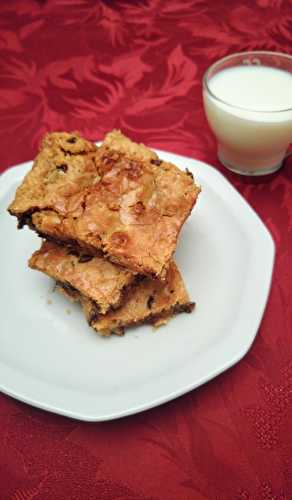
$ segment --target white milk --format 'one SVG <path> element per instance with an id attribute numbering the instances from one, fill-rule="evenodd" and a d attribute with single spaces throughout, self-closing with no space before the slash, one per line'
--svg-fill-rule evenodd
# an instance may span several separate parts
<path id="1" fill-rule="evenodd" d="M 205 109 L 209 123 L 219 141 L 219 156 L 223 163 L 242 171 L 263 170 L 275 170 L 276 166 L 281 164 L 288 146 L 292 140 L 292 73 L 266 66 L 241 66 L 233 67 L 223 70 L 212 77 L 208 84 L 212 93 L 224 102 L 216 100 L 205 89 L 204 94 Z"/>

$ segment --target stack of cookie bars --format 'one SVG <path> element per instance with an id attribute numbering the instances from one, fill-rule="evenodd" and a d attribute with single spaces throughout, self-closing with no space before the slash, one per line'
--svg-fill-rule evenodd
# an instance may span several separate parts
<path id="1" fill-rule="evenodd" d="M 88 323 L 101 335 L 123 334 L 126 327 L 143 323 L 152 323 L 155 327 L 165 323 L 176 313 L 193 311 L 194 304 L 190 300 L 180 273 L 173 259 L 179 233 L 183 224 L 193 208 L 200 191 L 189 171 L 183 172 L 172 164 L 160 160 L 156 153 L 124 136 L 121 132 L 115 130 L 107 134 L 100 148 L 75 133 L 57 132 L 46 134 L 32 168 L 16 191 L 15 198 L 7 210 L 18 219 L 18 227 L 28 226 L 43 238 L 41 248 L 33 254 L 29 261 L 29 266 L 46 274 L 55 280 L 58 289 L 72 300 L 80 301 Z"/>

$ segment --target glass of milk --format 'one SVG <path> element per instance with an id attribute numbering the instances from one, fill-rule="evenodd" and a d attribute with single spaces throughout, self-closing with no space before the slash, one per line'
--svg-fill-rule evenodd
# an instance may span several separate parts
<path id="1" fill-rule="evenodd" d="M 218 140 L 218 156 L 221 163 L 234 172 L 245 175 L 265 175 L 276 171 L 281 167 L 289 146 L 292 141 L 292 56 L 280 53 L 260 51 L 232 54 L 214 63 L 205 73 L 203 83 L 203 96 L 206 114 L 210 126 Z"/>

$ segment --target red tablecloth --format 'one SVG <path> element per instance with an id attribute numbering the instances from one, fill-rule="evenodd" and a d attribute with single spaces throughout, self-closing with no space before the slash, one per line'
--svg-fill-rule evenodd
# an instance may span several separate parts
<path id="1" fill-rule="evenodd" d="M 244 0 L 240 1 L 168 0 L 105 1 L 89 0 L 6 0 L 0 4 L 0 110 L 0 169 L 34 158 L 41 135 L 48 130 L 79 130 L 89 138 L 99 140 L 108 129 L 118 127 L 135 139 L 156 147 L 204 160 L 216 166 L 244 196 L 261 217 L 273 235 L 278 248 L 272 289 L 264 318 L 253 347 L 240 363 L 210 383 L 170 403 L 147 412 L 117 421 L 99 424 L 81 423 L 35 409 L 0 394 L 0 500 L 122 499 L 127 500 L 196 500 L 292 499 L 292 309 L 291 231 L 292 227 L 291 159 L 278 174 L 251 182 L 225 171 L 217 161 L 215 142 L 206 124 L 201 102 L 201 81 L 203 73 L 213 61 L 231 52 L 250 49 L 266 49 L 291 53 L 292 35 L 292 0 Z"/>

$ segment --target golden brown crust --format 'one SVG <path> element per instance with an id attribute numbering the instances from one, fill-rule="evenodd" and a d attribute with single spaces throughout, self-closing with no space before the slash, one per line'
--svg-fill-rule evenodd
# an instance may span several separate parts
<path id="1" fill-rule="evenodd" d="M 191 176 L 169 163 L 160 161 L 156 154 L 143 145 L 135 144 L 117 130 L 107 134 L 101 147 L 97 149 L 94 145 L 76 135 L 56 133 L 48 135 L 43 142 L 41 151 L 34 164 L 33 168 L 17 191 L 15 200 L 9 207 L 10 213 L 19 217 L 20 224 L 27 223 L 40 234 L 66 244 L 75 245 L 94 255 L 100 250 L 107 258 L 136 272 L 164 279 L 176 245 L 181 226 L 190 213 L 200 191 Z M 69 168 L 64 172 L 56 167 L 64 161 Z M 76 138 L 72 146 L 69 141 Z"/>
<path id="2" fill-rule="evenodd" d="M 133 285 L 137 278 L 133 273 L 100 257 L 94 257 L 86 255 L 71 255 L 66 248 L 50 242 L 44 242 L 39 250 L 34 253 L 29 261 L 29 266 L 33 269 L 41 271 L 53 278 L 70 294 L 72 299 L 77 300 L 80 294 L 88 299 L 94 301 L 99 311 L 103 314 L 112 308 L 118 307 L 121 303 L 127 289 Z"/>

